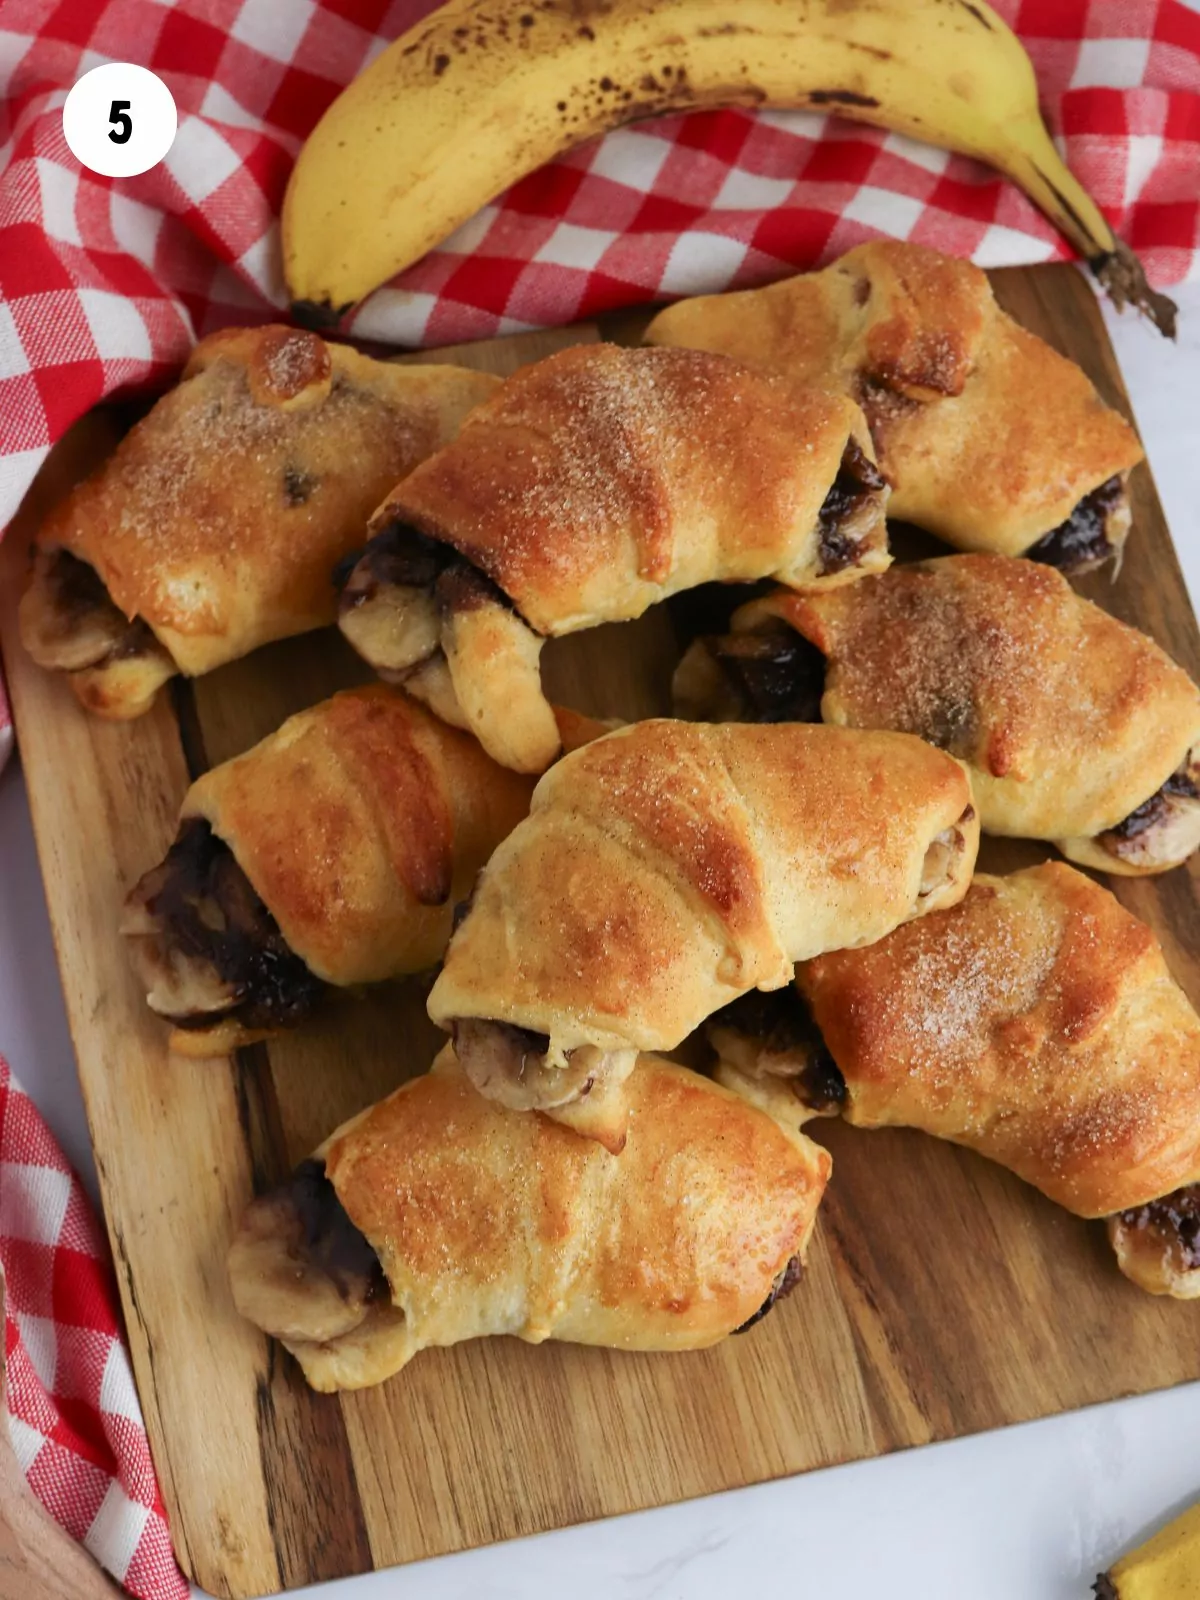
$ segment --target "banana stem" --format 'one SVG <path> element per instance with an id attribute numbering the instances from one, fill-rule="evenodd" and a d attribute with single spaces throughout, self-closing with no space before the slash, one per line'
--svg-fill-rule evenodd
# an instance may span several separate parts
<path id="1" fill-rule="evenodd" d="M 1150 287 L 1143 266 L 1133 250 L 1116 236 L 1096 204 L 1064 165 L 1056 177 L 1050 176 L 1034 151 L 1023 142 L 1016 158 L 997 162 L 998 168 L 1024 191 L 1082 256 L 1105 293 L 1119 311 L 1130 305 L 1147 317 L 1164 337 L 1175 339 L 1177 307 L 1174 301 Z"/>
<path id="2" fill-rule="evenodd" d="M 1175 302 L 1149 285 L 1142 265 L 1130 247 L 1119 239 L 1112 250 L 1089 260 L 1091 270 L 1116 308 L 1121 311 L 1128 304 L 1147 316 L 1163 336 L 1175 340 L 1178 307 Z"/>

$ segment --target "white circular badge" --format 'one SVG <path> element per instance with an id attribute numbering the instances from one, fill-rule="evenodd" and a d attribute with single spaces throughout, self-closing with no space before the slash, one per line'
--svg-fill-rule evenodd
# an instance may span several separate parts
<path id="1" fill-rule="evenodd" d="M 133 63 L 109 63 L 90 70 L 72 86 L 63 109 L 63 131 L 70 150 L 87 169 L 111 177 L 128 177 L 143 173 L 160 162 L 171 148 L 177 129 L 177 110 L 170 89 L 154 72 Z"/>

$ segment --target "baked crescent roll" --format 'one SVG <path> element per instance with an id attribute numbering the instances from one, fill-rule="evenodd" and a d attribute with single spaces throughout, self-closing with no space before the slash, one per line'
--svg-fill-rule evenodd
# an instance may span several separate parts
<path id="1" fill-rule="evenodd" d="M 378 684 L 344 692 L 297 715 L 252 749 L 202 775 L 185 796 L 179 835 L 164 861 L 145 875 L 129 896 L 122 925 L 152 1008 L 175 1024 L 171 1047 L 187 1055 L 212 1056 L 302 1021 L 330 986 L 360 986 L 433 966 L 449 938 L 454 904 L 466 896 L 493 848 L 527 812 L 533 782 L 496 765 L 469 736 L 442 723 L 398 690 Z"/>
<path id="2" fill-rule="evenodd" d="M 781 1124 L 702 1076 L 646 1055 L 628 1080 L 632 1123 L 628 1146 L 620 1158 L 542 1117 L 516 1114 L 476 1094 L 447 1047 L 429 1071 L 339 1129 L 281 1188 L 251 1203 L 231 1249 L 229 1269 L 235 1303 L 243 1315 L 291 1349 L 311 1386 L 324 1392 L 374 1385 L 402 1369 L 420 1350 L 486 1336 L 513 1335 L 533 1344 L 552 1339 L 631 1350 L 686 1350 L 706 1347 L 753 1322 L 797 1282 L 831 1164 L 828 1153 L 797 1131 L 797 1115 Z"/>
<path id="3" fill-rule="evenodd" d="M 524 771 L 542 771 L 558 752 L 554 720 L 539 683 L 542 639 L 639 616 L 655 602 L 700 583 L 776 577 L 784 583 L 840 584 L 887 565 L 885 494 L 861 411 L 847 398 L 802 390 L 784 380 L 701 352 L 634 350 L 599 344 L 567 349 L 520 371 L 472 415 L 461 436 L 404 479 L 373 516 L 371 541 L 342 591 L 340 625 L 352 644 L 376 669 L 447 711 L 447 698 L 495 758 Z"/>
<path id="4" fill-rule="evenodd" d="M 481 1092 L 515 1109 L 542 1110 L 618 1150 L 627 1126 L 622 1084 L 641 1049 L 672 1050 L 710 1014 L 746 990 L 787 985 L 794 962 L 831 948 L 871 942 L 908 918 L 952 903 L 964 894 L 975 860 L 979 829 L 962 765 L 910 736 L 812 727 L 704 726 L 663 719 L 622 728 L 563 759 L 537 784 L 529 816 L 497 850 L 480 878 L 428 1000 L 429 1017 L 453 1034 L 462 1067 Z"/>
<path id="5" fill-rule="evenodd" d="M 891 568 L 844 590 L 798 594 L 782 590 L 735 612 L 730 635 L 697 641 L 675 674 L 676 708 L 686 715 L 757 720 L 813 715 L 837 725 L 915 733 L 967 762 L 984 832 L 1052 840 L 1074 862 L 1127 876 L 1160 872 L 1181 864 L 1200 844 L 1200 689 L 1152 640 L 1078 596 L 1058 572 L 1000 555 L 963 555 Z"/>
<path id="6" fill-rule="evenodd" d="M 914 244 L 881 240 L 860 245 L 825 269 L 754 290 L 685 300 L 660 312 L 644 334 L 650 344 L 718 351 L 815 387 L 837 390 L 856 399 L 867 415 L 881 468 L 892 487 L 889 516 L 922 526 L 960 549 L 1029 556 L 1069 571 L 1085 570 L 1118 553 L 1130 528 L 1127 473 L 1144 456 L 1132 427 L 1103 402 L 1081 369 L 1013 321 L 996 305 L 986 275 L 973 265 Z"/>
<path id="7" fill-rule="evenodd" d="M 764 1104 L 788 1097 L 862 1127 L 910 1126 L 967 1147 L 1003 1165 L 1079 1217 L 1107 1217 L 1123 1272 L 1153 1292 L 1200 1295 L 1200 1018 L 1172 978 L 1155 934 L 1094 881 L 1062 863 L 1049 862 L 1005 877 L 978 876 L 960 904 L 905 926 L 868 948 L 831 952 L 798 966 L 791 1010 L 765 1015 L 775 996 L 760 996 L 757 1018 L 744 1002 L 710 1024 L 722 1082 L 747 1084 Z"/>
<path id="8" fill-rule="evenodd" d="M 44 667 L 65 671 L 82 704 L 103 717 L 126 718 L 146 712 L 162 684 L 177 672 L 199 676 L 270 641 L 330 624 L 337 614 L 331 569 L 358 543 L 370 511 L 397 479 L 452 437 L 469 409 L 492 393 L 499 379 L 452 366 L 405 367 L 375 361 L 304 331 L 271 326 L 220 331 L 197 344 L 178 384 L 126 436 L 112 456 L 47 517 L 37 536 L 32 574 L 19 613 L 25 649 Z"/>

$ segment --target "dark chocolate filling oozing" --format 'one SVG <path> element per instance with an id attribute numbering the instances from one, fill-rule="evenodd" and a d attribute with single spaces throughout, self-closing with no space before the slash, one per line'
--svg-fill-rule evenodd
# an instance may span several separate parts
<path id="1" fill-rule="evenodd" d="M 305 504 L 319 485 L 317 477 L 292 464 L 284 466 L 282 479 L 284 498 L 288 506 L 295 507 Z"/>
<path id="2" fill-rule="evenodd" d="M 65 550 L 56 550 L 53 555 L 52 576 L 57 604 L 65 614 L 82 617 L 90 612 L 113 605 L 106 586 L 94 567 Z"/>
<path id="3" fill-rule="evenodd" d="M 1180 1189 L 1161 1199 L 1119 1214 L 1119 1222 L 1128 1229 L 1151 1229 L 1165 1238 L 1177 1240 L 1182 1263 L 1188 1269 L 1200 1268 L 1200 1184 L 1193 1184 Z"/>
<path id="4" fill-rule="evenodd" d="M 804 999 L 793 984 L 771 992 L 751 990 L 714 1015 L 711 1024 L 728 1028 L 754 1039 L 770 1054 L 781 1055 L 806 1052 L 808 1058 L 802 1070 L 794 1077 L 786 1080 L 804 1105 L 818 1113 L 836 1112 L 846 1103 L 847 1088 L 844 1076 L 831 1055 Z"/>
<path id="5" fill-rule="evenodd" d="M 230 1006 L 219 1012 L 207 1011 L 171 1017 L 180 1028 L 203 1028 L 226 1016 L 249 1028 L 294 1026 L 311 1013 L 327 987 L 288 946 L 278 926 L 224 842 L 217 838 L 206 819 L 187 819 L 163 863 L 144 879 L 140 887 L 142 903 L 159 925 L 162 937 L 184 956 L 208 965 L 231 992 Z"/>
<path id="6" fill-rule="evenodd" d="M 883 489 L 887 480 L 852 438 L 847 441 L 836 477 L 818 514 L 820 575 L 832 575 L 856 563 L 862 554 L 862 542 L 845 531 L 844 524 L 862 505 L 869 494 Z"/>
<path id="7" fill-rule="evenodd" d="M 350 553 L 339 562 L 333 571 L 333 582 L 341 597 L 340 610 L 345 611 L 374 598 L 382 587 L 389 585 L 417 588 L 430 588 L 443 569 L 459 558 L 452 548 L 423 534 L 408 524 L 396 520 L 388 523 L 370 539 L 366 546 Z"/>
<path id="8" fill-rule="evenodd" d="M 438 575 L 435 585 L 435 595 L 441 615 L 459 615 L 490 605 L 497 605 L 509 611 L 516 611 L 511 600 L 495 583 L 462 557 L 451 551 L 451 560 Z"/>
<path id="9" fill-rule="evenodd" d="M 114 604 L 99 573 L 89 563 L 60 548 L 46 559 L 44 583 L 49 587 L 56 637 L 38 653 L 44 664 L 68 670 L 95 668 L 160 650 L 154 633 L 141 618 L 127 619 Z"/>
<path id="10" fill-rule="evenodd" d="M 733 634 L 705 639 L 706 647 L 747 709 L 749 719 L 759 723 L 819 722 L 821 701 L 824 692 L 826 661 L 821 651 L 797 632 L 781 629 L 765 633 Z"/>
<path id="11" fill-rule="evenodd" d="M 392 521 L 379 531 L 364 550 L 345 559 L 335 571 L 334 582 L 340 587 L 339 624 L 354 648 L 385 677 L 397 682 L 446 644 L 443 627 L 471 613 L 492 606 L 515 612 L 512 602 L 494 582 L 455 549 L 399 521 Z"/>
<path id="12" fill-rule="evenodd" d="M 149 653 L 158 648 L 156 637 L 148 624 L 138 618 L 129 624 L 122 638 L 112 649 L 99 665 L 103 665 Z"/>
<path id="13" fill-rule="evenodd" d="M 791 1258 L 776 1279 L 768 1296 L 761 1306 L 749 1319 L 734 1330 L 735 1335 L 743 1333 L 762 1320 L 778 1302 L 790 1294 L 799 1282 L 803 1274 L 803 1263 L 798 1255 Z"/>
<path id="14" fill-rule="evenodd" d="M 389 1299 L 388 1285 L 378 1256 L 345 1210 L 327 1174 L 323 1159 L 304 1160 L 281 1186 L 255 1199 L 246 1211 L 229 1253 L 229 1274 L 237 1309 L 263 1330 L 287 1341 L 327 1344 L 355 1331 L 365 1320 L 373 1303 Z"/>
<path id="15" fill-rule="evenodd" d="M 299 1163 L 284 1186 L 272 1196 L 288 1207 L 294 1222 L 294 1242 L 303 1255 L 337 1286 L 344 1299 L 370 1301 L 387 1298 L 389 1288 L 377 1254 L 346 1212 L 320 1160 L 309 1159 Z"/>
<path id="16" fill-rule="evenodd" d="M 1107 520 L 1125 495 L 1121 477 L 1114 476 L 1082 498 L 1066 520 L 1031 546 L 1025 553 L 1029 559 L 1056 567 L 1066 574 L 1076 573 L 1099 564 L 1113 554 L 1114 548 L 1107 536 Z"/>
<path id="17" fill-rule="evenodd" d="M 1200 788 L 1191 777 L 1186 765 L 1169 777 L 1157 791 L 1115 826 L 1105 832 L 1101 839 L 1119 842 L 1134 838 L 1163 821 L 1168 812 L 1170 797 L 1200 799 Z"/>
<path id="18" fill-rule="evenodd" d="M 1190 772 L 1190 758 L 1164 784 L 1119 822 L 1099 836 L 1099 842 L 1115 854 L 1121 855 L 1123 846 L 1169 818 L 1173 797 L 1188 800 L 1200 800 L 1200 788 Z"/>

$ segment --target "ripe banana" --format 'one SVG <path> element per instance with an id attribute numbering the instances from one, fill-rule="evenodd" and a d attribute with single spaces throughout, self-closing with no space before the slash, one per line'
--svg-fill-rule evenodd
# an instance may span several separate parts
<path id="1" fill-rule="evenodd" d="M 1098 1578 L 1094 1587 L 1097 1600 L 1200 1600 L 1200 1503 L 1193 1506 L 1139 1548 L 1124 1557 Z"/>
<path id="2" fill-rule="evenodd" d="M 297 321 L 328 328 L 367 293 L 419 258 L 514 181 L 587 138 L 631 121 L 676 110 L 728 106 L 828 109 L 978 158 L 1002 171 L 1021 187 L 1084 255 L 1117 304 L 1136 303 L 1172 334 L 1174 305 L 1149 289 L 1137 259 L 1114 235 L 1099 210 L 1059 158 L 1040 118 L 1033 68 L 1020 42 L 983 0 L 744 0 L 450 0 L 387 48 L 330 106 L 301 151 L 287 190 L 282 219 L 285 272 Z"/>

